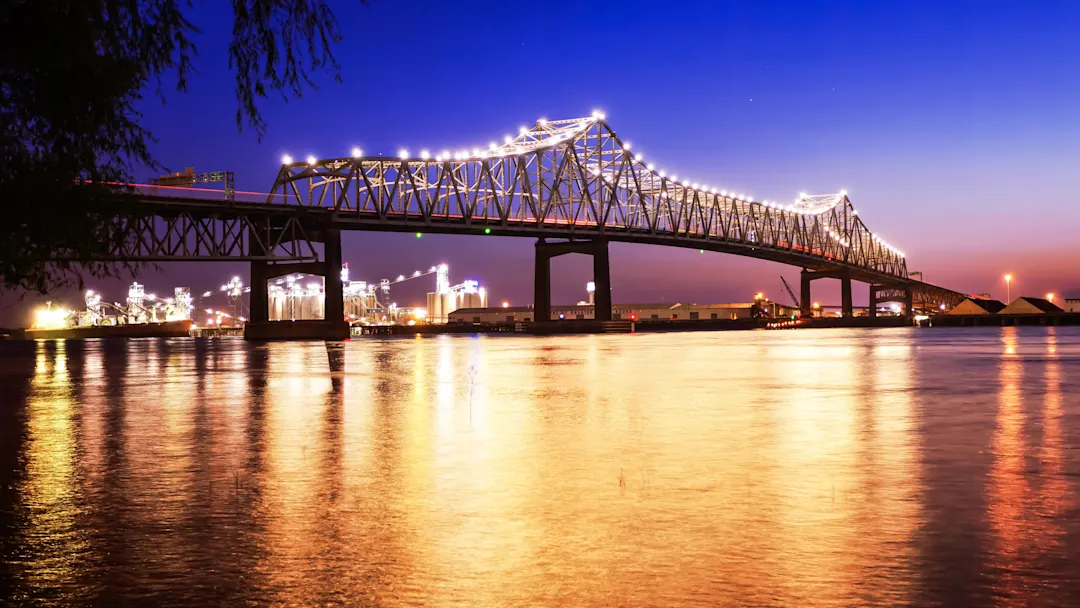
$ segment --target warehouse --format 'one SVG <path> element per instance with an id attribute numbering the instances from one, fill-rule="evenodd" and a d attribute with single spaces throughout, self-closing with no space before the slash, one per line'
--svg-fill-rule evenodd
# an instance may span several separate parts
<path id="1" fill-rule="evenodd" d="M 656 320 L 678 321 L 703 320 L 725 320 L 748 319 L 753 317 L 755 309 L 764 306 L 772 317 L 789 317 L 797 314 L 796 309 L 769 301 L 762 303 L 695 304 L 691 303 L 662 303 L 616 304 L 612 305 L 612 319 L 641 321 Z M 483 324 L 525 322 L 533 321 L 534 314 L 532 306 L 516 307 L 505 306 L 484 308 L 462 308 L 449 313 L 448 323 L 479 323 Z M 585 302 L 576 305 L 551 307 L 551 320 L 586 320 L 594 318 L 594 306 Z"/>

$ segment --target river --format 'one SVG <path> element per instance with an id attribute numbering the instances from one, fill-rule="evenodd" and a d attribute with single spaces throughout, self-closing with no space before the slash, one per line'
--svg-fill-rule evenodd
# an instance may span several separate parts
<path id="1" fill-rule="evenodd" d="M 1080 328 L 1009 327 L 958 329 L 801 330 L 548 337 L 501 336 L 355 339 L 345 345 L 346 372 L 332 376 L 322 342 L 250 344 L 238 339 L 0 342 L 0 605 L 115 605 L 628 606 L 1074 605 L 1080 595 Z"/>

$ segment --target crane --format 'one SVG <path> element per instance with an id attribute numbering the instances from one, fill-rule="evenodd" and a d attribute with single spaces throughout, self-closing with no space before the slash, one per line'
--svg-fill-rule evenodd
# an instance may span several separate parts
<path id="1" fill-rule="evenodd" d="M 791 298 L 796 308 L 800 308 L 800 303 L 798 299 L 784 277 L 781 274 L 781 279 L 784 287 L 788 294 Z"/>

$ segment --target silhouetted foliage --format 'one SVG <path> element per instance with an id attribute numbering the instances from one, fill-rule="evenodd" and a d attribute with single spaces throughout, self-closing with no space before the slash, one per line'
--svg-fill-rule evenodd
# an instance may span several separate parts
<path id="1" fill-rule="evenodd" d="M 140 164 L 161 170 L 148 148 L 154 137 L 142 127 L 134 106 L 148 91 L 163 97 L 163 83 L 174 81 L 182 92 L 193 72 L 196 27 L 185 16 L 192 8 L 192 0 L 1 0 L 0 5 L 0 278 L 0 285 L 43 292 L 72 282 L 82 285 L 82 275 L 101 276 L 138 269 L 138 265 L 86 262 L 105 251 L 103 232 L 110 213 L 124 204 L 117 195 L 123 188 L 112 184 L 131 182 L 130 167 Z M 341 37 L 332 13 L 322 0 L 232 0 L 234 22 L 228 60 L 236 75 L 237 127 L 251 126 L 261 136 L 265 129 L 257 104 L 269 94 L 300 96 L 316 71 L 327 70 L 337 79 L 339 70 L 331 48 Z"/>

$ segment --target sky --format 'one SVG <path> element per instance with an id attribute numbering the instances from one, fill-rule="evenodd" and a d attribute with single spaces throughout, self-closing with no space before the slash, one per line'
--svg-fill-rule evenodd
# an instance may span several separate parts
<path id="1" fill-rule="evenodd" d="M 399 149 L 480 147 L 538 119 L 580 117 L 600 109 L 616 132 L 659 167 L 697 181 L 771 200 L 791 200 L 798 192 L 825 193 L 846 189 L 869 228 L 907 253 L 909 271 L 922 271 L 928 283 L 1005 299 L 1004 273 L 1013 273 L 1012 295 L 1065 294 L 1080 298 L 1080 207 L 1076 199 L 1080 153 L 1080 4 L 1025 2 L 601 2 L 372 0 L 366 5 L 347 0 L 330 1 L 344 38 L 335 49 L 343 82 L 316 73 L 318 87 L 287 101 L 274 97 L 260 105 L 268 130 L 261 140 L 249 129 L 236 129 L 234 85 L 226 54 L 231 24 L 230 3 L 206 1 L 193 10 L 199 54 L 187 93 L 167 92 L 165 103 L 150 94 L 139 104 L 144 124 L 157 138 L 153 153 L 170 169 L 233 170 L 239 189 L 265 191 L 272 185 L 282 155 L 344 156 L 356 145 L 370 154 L 393 154 Z M 532 241 L 528 239 L 351 232 L 344 235 L 344 255 L 355 279 L 379 280 L 446 261 L 453 281 L 479 279 L 497 301 L 532 303 Z M 617 302 L 665 301 L 706 302 L 746 301 L 758 290 L 785 302 L 780 275 L 796 286 L 799 268 L 730 255 L 644 245 L 611 245 L 613 299 Z M 217 288 L 234 274 L 248 275 L 244 263 L 172 263 L 147 271 L 139 280 L 160 293 L 182 284 L 196 292 Z M 553 262 L 553 298 L 556 304 L 581 300 L 592 270 L 589 257 L 568 255 Z M 432 286 L 420 279 L 394 293 L 400 303 L 419 303 Z M 0 305 L 0 325 L 25 319 L 31 300 Z M 814 282 L 815 301 L 840 301 L 837 281 Z M 127 281 L 97 282 L 108 299 L 123 300 Z M 865 303 L 866 288 L 855 286 L 856 304 Z"/>

